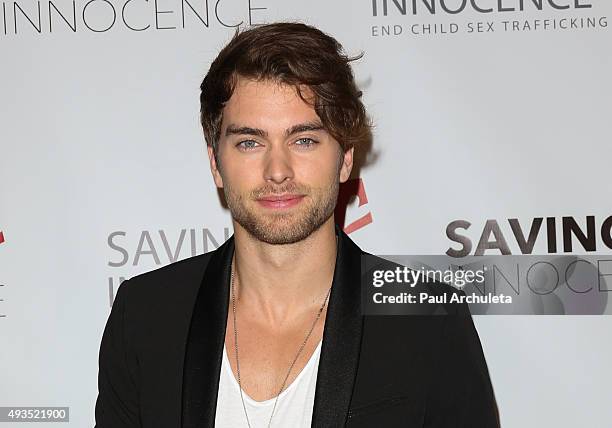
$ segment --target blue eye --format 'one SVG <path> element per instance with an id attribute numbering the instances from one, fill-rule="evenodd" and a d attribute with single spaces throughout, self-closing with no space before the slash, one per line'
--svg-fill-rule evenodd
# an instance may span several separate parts
<path id="1" fill-rule="evenodd" d="M 317 142 L 310 138 L 305 137 L 297 140 L 296 139 L 296 144 L 301 147 L 309 147 L 315 145 Z"/>
<path id="2" fill-rule="evenodd" d="M 237 146 L 238 147 L 243 150 L 251 150 L 255 148 L 256 148 L 256 144 L 259 144 L 256 141 L 252 140 L 245 140 L 238 143 Z"/>

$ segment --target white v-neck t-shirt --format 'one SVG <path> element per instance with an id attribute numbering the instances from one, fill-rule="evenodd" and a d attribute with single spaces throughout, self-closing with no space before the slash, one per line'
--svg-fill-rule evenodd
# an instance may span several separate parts
<path id="1" fill-rule="evenodd" d="M 311 424 L 317 375 L 322 341 L 320 341 L 308 362 L 296 378 L 279 396 L 270 427 L 310 428 Z M 239 384 L 232 371 L 224 344 L 215 420 L 215 428 L 240 428 L 248 426 L 241 400 Z M 252 428 L 267 428 L 276 397 L 263 401 L 255 401 L 243 391 L 243 396 L 250 423 Z"/>

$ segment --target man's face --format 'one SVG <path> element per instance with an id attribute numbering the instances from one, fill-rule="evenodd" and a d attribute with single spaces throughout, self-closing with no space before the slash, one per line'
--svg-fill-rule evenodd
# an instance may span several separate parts
<path id="1" fill-rule="evenodd" d="M 339 183 L 348 180 L 352 166 L 353 148 L 343 153 L 339 143 L 327 133 L 313 107 L 300 98 L 294 87 L 271 81 L 256 81 L 240 78 L 230 99 L 224 108 L 218 149 L 219 165 L 213 155 L 212 147 L 208 148 L 212 174 L 217 186 L 224 189 L 225 197 L 234 220 L 258 240 L 271 244 L 288 244 L 303 240 L 328 220 L 333 214 L 337 200 Z M 303 96 L 311 96 L 310 92 L 306 89 Z"/>

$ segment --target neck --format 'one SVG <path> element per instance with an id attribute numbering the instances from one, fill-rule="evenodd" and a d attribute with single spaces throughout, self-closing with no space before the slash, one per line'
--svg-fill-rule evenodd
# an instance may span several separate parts
<path id="1" fill-rule="evenodd" d="M 280 245 L 273 245 L 257 240 L 238 224 L 234 222 L 234 242 L 235 246 L 234 261 L 237 305 L 255 308 L 261 321 L 275 325 L 281 325 L 319 308 L 332 284 L 336 257 L 337 245 L 333 215 L 323 225 L 304 240 L 292 244 Z"/>

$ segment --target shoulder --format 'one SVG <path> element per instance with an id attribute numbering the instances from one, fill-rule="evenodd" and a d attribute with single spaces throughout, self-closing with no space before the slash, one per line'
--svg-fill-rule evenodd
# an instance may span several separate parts
<path id="1" fill-rule="evenodd" d="M 181 348 L 188 331 L 193 309 L 208 263 L 214 251 L 209 253 L 187 258 L 153 270 L 136 275 L 121 283 L 114 300 L 113 307 L 122 314 L 123 336 L 130 349 L 138 355 L 142 364 L 151 364 L 157 367 L 163 360 L 171 367 L 171 360 L 164 360 L 163 356 L 172 356 L 172 361 L 181 359 L 172 353 Z"/>
<path id="2" fill-rule="evenodd" d="M 144 287 L 151 288 L 162 288 L 173 287 L 188 282 L 201 280 L 207 265 L 214 251 L 187 258 L 164 266 L 153 270 L 141 273 L 130 278 L 129 282 L 131 290 L 140 289 Z"/>
<path id="3" fill-rule="evenodd" d="M 397 286 L 397 283 L 386 284 L 379 288 L 371 287 L 374 271 L 394 271 L 399 267 L 402 271 L 406 266 L 362 250 L 361 254 L 362 308 L 364 316 L 364 346 L 377 355 L 373 360 L 383 355 L 395 355 L 401 358 L 406 358 L 418 349 L 420 355 L 435 359 L 442 344 L 449 341 L 449 324 L 457 327 L 466 325 L 465 321 L 459 321 L 457 315 L 471 316 L 466 303 L 456 303 L 452 296 L 461 296 L 464 292 L 446 283 L 438 281 L 419 281 L 412 287 Z M 379 305 L 372 304 L 374 294 L 381 290 L 386 295 L 398 295 L 403 291 L 415 296 L 415 303 L 391 303 Z M 421 299 L 424 295 L 428 299 Z"/>
<path id="4" fill-rule="evenodd" d="M 189 310 L 194 302 L 209 261 L 214 251 L 204 254 L 187 258 L 153 270 L 136 275 L 123 282 L 120 286 L 115 299 L 125 300 L 125 304 L 133 315 L 143 315 L 158 316 L 162 314 L 170 315 L 171 313 Z"/>

